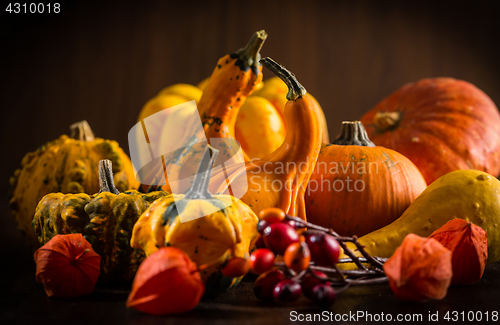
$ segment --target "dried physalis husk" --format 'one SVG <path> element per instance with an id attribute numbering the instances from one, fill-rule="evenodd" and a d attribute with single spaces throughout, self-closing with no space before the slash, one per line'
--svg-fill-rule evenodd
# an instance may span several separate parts
<path id="1" fill-rule="evenodd" d="M 465 285 L 477 282 L 481 279 L 487 260 L 487 234 L 482 228 L 462 219 L 453 219 L 432 233 L 429 237 L 438 241 L 452 252 L 453 277 L 451 283 L 453 285 Z"/>
<path id="2" fill-rule="evenodd" d="M 200 300 L 203 294 L 205 289 L 196 265 L 189 258 L 182 250 L 172 247 L 163 247 L 145 259 L 139 267 L 132 285 L 132 289 L 130 294 L 126 303 L 127 307 L 133 308 L 145 313 L 156 315 L 163 315 L 184 312 L 194 308 Z"/>
<path id="3" fill-rule="evenodd" d="M 393 255 L 384 265 L 384 270 L 389 279 L 389 283 L 393 291 L 398 298 L 402 300 L 423 301 L 429 299 L 441 299 L 445 297 L 452 278 L 452 253 L 435 239 L 424 238 L 413 234 L 409 234 L 405 238 L 400 247 L 398 247 Z"/>
<path id="4" fill-rule="evenodd" d="M 35 252 L 34 257 L 36 264 L 36 280 L 44 285 L 46 293 L 49 297 L 62 297 L 69 298 L 89 294 L 93 292 L 100 273 L 100 262 L 101 258 L 92 248 L 91 244 L 80 234 L 69 234 L 67 235 L 57 235 Z"/>

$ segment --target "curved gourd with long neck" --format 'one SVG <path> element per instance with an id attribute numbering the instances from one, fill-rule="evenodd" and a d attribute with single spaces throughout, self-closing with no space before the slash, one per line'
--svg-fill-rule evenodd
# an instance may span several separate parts
<path id="1" fill-rule="evenodd" d="M 266 58 L 261 60 L 261 63 L 282 79 L 290 89 L 287 95 L 288 102 L 285 107 L 285 117 L 287 128 L 287 133 L 284 143 L 268 157 L 258 161 L 247 162 L 244 166 L 234 165 L 220 171 L 212 178 L 211 187 L 219 192 L 230 193 L 238 193 L 248 187 L 241 200 L 251 207 L 257 215 L 263 209 L 269 207 L 279 207 L 287 213 L 306 219 L 304 196 L 306 188 L 317 159 L 322 144 L 322 130 L 319 109 L 314 100 L 308 95 L 306 90 L 297 80 L 292 73 L 271 59 Z"/>
<path id="2" fill-rule="evenodd" d="M 220 58 L 204 90 L 198 105 L 198 109 L 205 133 L 210 144 L 210 138 L 216 138 L 235 139 L 235 125 L 239 110 L 247 98 L 254 90 L 256 86 L 262 82 L 262 67 L 259 63 L 260 55 L 259 51 L 267 37 L 267 33 L 263 30 L 255 33 L 247 45 L 236 52 Z M 230 158 L 231 150 L 220 150 L 222 158 Z M 225 142 L 224 145 L 235 145 L 236 143 Z M 244 154 L 245 160 L 249 160 L 247 156 Z M 213 144 L 216 149 L 217 145 Z"/>
<path id="3" fill-rule="evenodd" d="M 181 148 L 171 155 L 162 157 L 145 178 L 149 180 L 158 179 L 167 180 L 162 189 L 172 193 L 184 193 L 192 183 L 178 180 L 193 179 L 201 159 L 198 148 L 206 138 L 211 146 L 220 151 L 219 160 L 229 163 L 238 162 L 243 162 L 249 158 L 245 153 L 236 154 L 240 147 L 235 140 L 235 124 L 239 109 L 257 85 L 262 82 L 262 68 L 259 63 L 260 56 L 259 52 L 267 36 L 266 32 L 262 30 L 255 33 L 245 47 L 231 54 L 226 55 L 220 58 L 209 80 L 197 105 L 203 129 L 198 128 L 199 120 L 191 117 L 196 111 L 195 105 L 187 105 L 173 112 L 168 118 L 162 129 L 160 148 Z M 184 121 L 185 125 L 180 128 L 183 133 L 182 136 L 171 137 L 168 133 L 178 129 L 179 121 Z M 213 141 L 217 138 L 225 139 L 222 141 Z"/>

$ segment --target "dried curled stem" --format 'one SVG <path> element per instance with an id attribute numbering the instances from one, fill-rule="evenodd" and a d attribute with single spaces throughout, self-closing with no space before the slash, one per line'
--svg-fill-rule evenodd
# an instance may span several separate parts
<path id="1" fill-rule="evenodd" d="M 341 259 L 336 263 L 354 263 L 358 268 L 358 270 L 340 270 L 337 265 L 330 267 L 317 266 L 311 263 L 307 271 L 297 275 L 294 279 L 298 280 L 306 274 L 310 273 L 314 275 L 313 270 L 320 271 L 333 276 L 326 279 L 334 286 L 338 286 L 342 287 L 338 292 L 346 290 L 350 285 L 366 285 L 371 284 L 384 283 L 388 281 L 383 269 L 383 266 L 387 259 L 378 257 L 371 256 L 358 241 L 358 237 L 354 236 L 350 237 L 346 236 L 341 236 L 333 230 L 310 223 L 296 217 L 286 215 L 285 220 L 295 221 L 298 226 L 308 228 L 308 231 L 318 231 L 327 233 L 335 237 L 339 244 L 343 249 L 348 258 Z M 363 257 L 356 256 L 346 245 L 347 241 L 353 243 Z M 285 263 L 275 263 L 276 266 L 285 267 Z M 369 267 L 365 266 L 367 263 Z"/>
<path id="2" fill-rule="evenodd" d="M 84 121 L 77 122 L 71 125 L 70 126 L 71 134 L 71 138 L 76 139 L 82 141 L 94 141 L 94 135 L 87 121 L 83 120 Z"/>

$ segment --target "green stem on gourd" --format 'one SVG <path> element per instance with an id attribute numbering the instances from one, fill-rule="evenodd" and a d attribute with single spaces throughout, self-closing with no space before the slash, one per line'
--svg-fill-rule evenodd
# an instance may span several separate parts
<path id="1" fill-rule="evenodd" d="M 293 74 L 288 70 L 278 63 L 272 59 L 267 57 L 260 60 L 261 64 L 270 70 L 282 80 L 287 86 L 289 90 L 286 96 L 287 100 L 295 101 L 296 100 L 307 93 L 306 89 L 301 85 Z"/>
<path id="2" fill-rule="evenodd" d="M 263 29 L 254 33 L 247 45 L 243 48 L 230 55 L 232 58 L 236 58 L 237 60 L 235 64 L 239 66 L 241 70 L 247 70 L 250 66 L 256 75 L 259 73 L 255 70 L 259 67 L 260 51 L 268 35 Z"/>
<path id="3" fill-rule="evenodd" d="M 212 169 L 219 151 L 219 150 L 212 148 L 208 143 L 205 151 L 198 167 L 197 173 L 194 179 L 193 183 L 191 187 L 185 194 L 185 199 L 209 199 L 214 198 L 208 189 L 208 187 L 212 172 Z"/>
<path id="4" fill-rule="evenodd" d="M 376 145 L 369 139 L 363 124 L 359 121 L 343 121 L 342 124 L 340 135 L 332 141 L 332 144 L 339 145 L 353 145 L 362 146 L 373 147 Z"/>
<path id="5" fill-rule="evenodd" d="M 94 141 L 94 135 L 87 121 L 83 120 L 84 121 L 77 122 L 71 125 L 70 124 L 71 135 L 70 137 L 77 140 L 84 141 Z"/>
<path id="6" fill-rule="evenodd" d="M 112 166 L 112 162 L 108 159 L 104 159 L 99 161 L 99 181 L 100 187 L 99 194 L 103 192 L 109 192 L 115 194 L 120 194 L 120 192 L 116 189 L 113 178 Z"/>

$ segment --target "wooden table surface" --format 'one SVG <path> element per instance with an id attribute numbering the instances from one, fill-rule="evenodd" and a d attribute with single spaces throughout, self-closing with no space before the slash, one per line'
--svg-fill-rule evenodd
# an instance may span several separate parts
<path id="1" fill-rule="evenodd" d="M 151 316 L 126 308 L 125 304 L 129 291 L 129 285 L 110 287 L 98 287 L 93 294 L 75 299 L 56 299 L 46 297 L 43 286 L 34 280 L 34 265 L 31 267 L 6 277 L 2 277 L 2 287 L 6 287 L 7 291 L 2 288 L 2 297 L 0 305 L 0 324 L 134 324 L 274 324 L 272 325 L 293 323 L 293 310 L 302 315 L 322 313 L 322 310 L 303 297 L 292 304 L 262 303 L 255 298 L 252 291 L 253 281 L 244 281 L 234 289 L 211 299 L 204 300 L 193 310 L 184 314 L 165 316 Z M 465 317 L 471 312 L 481 312 L 484 318 L 487 311 L 490 318 L 493 311 L 500 312 L 500 262 L 488 266 L 480 282 L 469 286 L 449 288 L 447 297 L 440 301 L 430 301 L 423 303 L 400 302 L 395 297 L 387 284 L 351 288 L 338 296 L 336 303 L 328 310 L 334 314 L 356 314 L 360 313 L 384 315 L 385 319 L 390 314 L 395 321 L 398 314 L 408 317 L 421 316 L 425 324 L 429 315 L 438 312 L 440 323 L 458 323 L 444 320 L 446 312 L 465 312 Z M 357 321 L 352 319 L 344 323 L 366 323 L 366 318 L 360 317 Z"/>
<path id="2" fill-rule="evenodd" d="M 130 284 L 125 284 L 110 286 L 98 286 L 93 294 L 75 299 L 56 299 L 46 297 L 43 286 L 35 281 L 35 266 L 30 249 L 24 244 L 22 236 L 18 233 L 14 219 L 7 210 L 6 200 L 0 200 L 1 213 L 0 224 L 0 238 L 1 242 L 0 259 L 2 263 L 0 270 L 0 324 L 103 324 L 138 324 L 142 325 L 155 324 L 279 324 L 298 323 L 292 321 L 291 312 L 295 311 L 302 315 L 319 313 L 323 311 L 303 297 L 291 304 L 263 303 L 256 299 L 252 291 L 252 279 L 247 279 L 231 291 L 211 299 L 204 300 L 193 310 L 184 314 L 159 317 L 146 315 L 126 308 L 125 304 L 130 288 Z M 465 318 L 468 313 L 481 311 L 484 319 L 487 311 L 490 318 L 493 311 L 500 312 L 500 261 L 487 266 L 481 281 L 473 285 L 450 288 L 446 297 L 440 301 L 430 301 L 423 303 L 412 303 L 398 301 L 387 284 L 351 288 L 338 295 L 336 303 L 328 310 L 336 314 L 345 314 L 362 312 L 374 315 L 390 314 L 395 320 L 398 314 L 408 317 L 421 314 L 426 324 L 429 313 L 438 313 L 442 323 L 460 323 L 443 320 L 447 311 L 465 312 Z M 364 317 L 356 321 L 352 319 L 344 323 L 366 323 Z"/>

